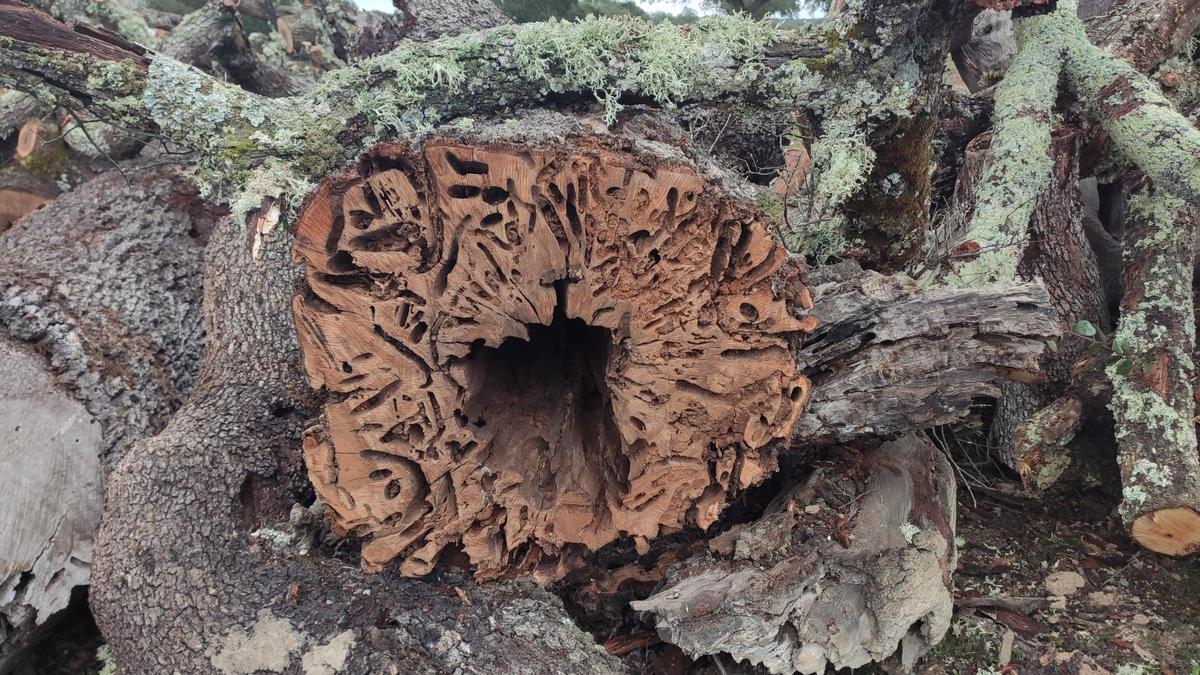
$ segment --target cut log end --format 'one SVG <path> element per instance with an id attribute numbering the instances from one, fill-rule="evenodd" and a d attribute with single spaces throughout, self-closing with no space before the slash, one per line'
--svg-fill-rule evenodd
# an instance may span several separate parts
<path id="1" fill-rule="evenodd" d="M 308 272 L 293 305 L 305 367 L 312 385 L 329 390 L 323 424 L 305 439 L 306 456 L 317 493 L 331 506 L 337 531 L 364 536 L 363 565 L 376 571 L 395 558 L 403 575 L 428 574 L 444 549 L 461 547 L 483 579 L 523 573 L 543 581 L 561 578 L 583 554 L 626 536 L 640 542 L 692 525 L 706 527 L 718 517 L 729 493 L 758 483 L 775 470 L 774 445 L 788 437 L 810 390 L 790 347 L 808 325 L 795 319 L 787 297 L 805 304 L 800 267 L 776 244 L 758 212 L 706 183 L 692 167 L 649 159 L 599 135 L 549 149 L 431 139 L 418 149 L 378 146 L 351 172 L 326 183 L 309 199 L 297 223 L 296 250 Z"/>
<path id="2" fill-rule="evenodd" d="M 1163 509 L 1140 516 L 1134 522 L 1131 529 L 1133 539 L 1146 548 L 1156 552 L 1174 556 L 1182 556 L 1200 552 L 1200 512 L 1190 507 L 1183 507 Z"/>

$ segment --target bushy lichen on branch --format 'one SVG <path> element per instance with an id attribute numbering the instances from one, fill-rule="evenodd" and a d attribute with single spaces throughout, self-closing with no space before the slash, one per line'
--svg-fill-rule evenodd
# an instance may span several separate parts
<path id="1" fill-rule="evenodd" d="M 605 16 L 575 23 L 555 22 L 509 26 L 420 44 L 406 44 L 390 52 L 329 73 L 306 96 L 274 100 L 256 97 L 166 58 L 154 58 L 141 101 L 165 134 L 179 143 L 205 151 L 195 171 L 201 183 L 229 183 L 248 186 L 234 201 L 239 209 L 256 207 L 264 196 L 298 199 L 290 190 L 307 185 L 355 157 L 361 146 L 418 133 L 467 116 L 535 102 L 551 94 L 593 95 L 605 105 L 606 121 L 613 122 L 623 96 L 648 99 L 661 106 L 740 95 L 758 106 L 781 111 L 803 106 L 816 91 L 819 78 L 804 70 L 767 66 L 768 55 L 785 64 L 798 54 L 816 54 L 808 31 L 786 31 L 740 17 L 713 17 L 686 27 Z"/>

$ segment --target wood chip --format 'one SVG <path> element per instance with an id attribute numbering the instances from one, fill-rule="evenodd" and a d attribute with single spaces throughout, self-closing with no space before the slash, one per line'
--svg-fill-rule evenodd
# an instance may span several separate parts
<path id="1" fill-rule="evenodd" d="M 40 135 L 46 128 L 40 121 L 34 120 L 30 120 L 23 124 L 19 132 L 15 153 L 18 158 L 29 157 L 40 145 Z"/>

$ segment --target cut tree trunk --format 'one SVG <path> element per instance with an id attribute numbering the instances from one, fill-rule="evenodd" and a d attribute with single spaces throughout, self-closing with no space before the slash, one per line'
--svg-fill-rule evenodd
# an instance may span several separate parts
<path id="1" fill-rule="evenodd" d="M 298 221 L 296 252 L 309 269 L 294 303 L 302 353 L 311 384 L 331 393 L 322 418 L 305 439 L 309 476 L 335 515 L 335 531 L 367 535 L 362 564 L 373 572 L 397 557 L 402 575 L 428 574 L 445 547 L 460 545 L 481 579 L 517 574 L 553 581 L 581 563 L 585 555 L 626 536 L 643 552 L 651 539 L 688 527 L 708 528 L 720 515 L 730 493 L 756 485 L 776 470 L 780 444 L 799 434 L 808 439 L 892 433 L 953 419 L 1007 374 L 1028 373 L 1054 325 L 1038 287 L 957 291 L 919 299 L 912 281 L 853 272 L 833 283 L 815 309 L 799 266 L 772 237 L 767 223 L 712 175 L 704 176 L 685 153 L 681 134 L 639 119 L 624 130 L 658 139 L 658 154 L 629 152 L 631 138 L 594 131 L 553 147 L 529 141 L 518 146 L 477 140 L 429 140 L 417 148 L 377 146 L 349 172 L 326 182 L 307 203 Z M 814 415 L 794 429 L 811 388 L 803 368 L 827 385 Z M 953 356 L 939 348 L 946 338 L 956 338 Z M 813 346 L 796 349 L 814 329 Z"/>
<path id="2" fill-rule="evenodd" d="M 951 575 L 955 567 L 955 480 L 949 463 L 929 441 L 918 435 L 907 435 L 867 453 L 846 449 L 817 464 L 809 477 L 778 496 L 757 522 L 732 529 L 709 541 L 709 551 L 695 556 L 671 572 L 652 596 L 631 606 L 654 616 L 660 636 L 693 656 L 727 653 L 776 673 L 824 673 L 827 668 L 855 668 L 890 657 L 900 645 L 899 664 L 908 672 L 916 660 L 940 640 L 949 627 L 953 608 Z"/>
<path id="3" fill-rule="evenodd" d="M 0 359 L 6 364 L 0 382 L 0 462 L 4 466 L 8 489 L 0 500 L 0 666 L 34 636 L 35 628 L 67 605 L 73 588 L 87 584 L 94 536 L 99 522 L 104 474 L 134 441 L 159 430 L 192 386 L 203 337 L 199 301 L 200 234 L 210 227 L 213 215 L 199 202 L 184 179 L 174 172 L 157 170 L 127 182 L 116 172 L 94 180 L 13 225 L 0 239 Z"/>

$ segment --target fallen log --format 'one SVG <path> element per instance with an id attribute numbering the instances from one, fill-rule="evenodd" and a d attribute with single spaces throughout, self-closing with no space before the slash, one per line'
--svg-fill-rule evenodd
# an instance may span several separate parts
<path id="1" fill-rule="evenodd" d="M 310 382 L 331 392 L 322 430 L 306 437 L 306 456 L 318 493 L 339 515 L 339 532 L 363 528 L 374 535 L 363 551 L 365 568 L 376 570 L 402 552 L 401 573 L 427 574 L 445 546 L 459 542 L 482 578 L 515 571 L 553 580 L 568 571 L 576 549 L 595 550 L 625 535 L 643 543 L 692 523 L 705 528 L 715 520 L 729 491 L 756 485 L 776 467 L 772 441 L 787 438 L 808 396 L 809 380 L 799 373 L 788 345 L 816 322 L 792 316 L 808 302 L 801 275 L 760 215 L 698 174 L 682 152 L 669 152 L 667 130 L 648 127 L 665 150 L 631 152 L 627 140 L 596 133 L 557 147 L 429 140 L 417 151 L 385 146 L 374 148 L 351 173 L 334 180 L 310 199 L 297 223 L 297 253 L 308 265 L 304 288 L 295 300 L 297 329 Z"/>
<path id="2" fill-rule="evenodd" d="M 1195 428 L 1196 405 L 1193 393 L 1195 332 L 1191 278 L 1197 225 L 1195 208 L 1156 186 L 1146 186 L 1131 199 L 1127 213 L 1125 243 L 1125 294 L 1114 344 L 1120 343 L 1126 356 L 1107 368 L 1113 387 L 1110 406 L 1117 423 L 1118 458 L 1123 488 L 1120 514 L 1137 543 L 1156 552 L 1182 556 L 1200 551 L 1200 469 Z"/>

